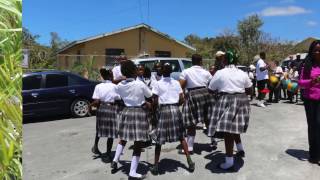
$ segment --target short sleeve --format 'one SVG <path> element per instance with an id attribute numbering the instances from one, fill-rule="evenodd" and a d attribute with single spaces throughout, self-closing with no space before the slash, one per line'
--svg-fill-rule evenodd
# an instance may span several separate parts
<path id="1" fill-rule="evenodd" d="M 243 78 L 244 76 L 244 88 L 250 88 L 252 86 L 252 82 L 247 74 L 244 73 Z"/>
<path id="2" fill-rule="evenodd" d="M 213 90 L 213 91 L 218 89 L 219 87 L 219 83 L 220 73 L 218 70 L 216 73 L 212 78 L 209 84 L 208 88 L 211 90 Z"/>
<path id="3" fill-rule="evenodd" d="M 147 98 L 150 98 L 152 96 L 152 92 L 148 87 L 148 86 L 141 82 L 141 83 L 143 87 L 144 96 Z"/>
<path id="4" fill-rule="evenodd" d="M 266 66 L 266 65 L 263 60 L 259 60 L 257 64 L 259 65 L 257 65 L 259 69 Z"/>
<path id="5" fill-rule="evenodd" d="M 92 99 L 100 99 L 99 94 L 99 90 L 98 85 L 96 85 L 93 93 Z"/>
<path id="6" fill-rule="evenodd" d="M 183 93 L 183 91 L 178 81 L 176 83 L 176 89 L 179 94 Z"/>
<path id="7" fill-rule="evenodd" d="M 184 71 L 186 70 L 182 71 L 179 77 L 180 80 L 186 80 L 186 71 Z"/>
<path id="8" fill-rule="evenodd" d="M 152 89 L 152 93 L 159 96 L 159 88 L 158 83 L 157 83 L 153 85 Z"/>

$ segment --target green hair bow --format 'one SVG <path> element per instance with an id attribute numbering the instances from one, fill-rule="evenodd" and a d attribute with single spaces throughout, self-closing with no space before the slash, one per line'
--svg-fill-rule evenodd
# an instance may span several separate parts
<path id="1" fill-rule="evenodd" d="M 228 49 L 226 53 L 226 57 L 228 61 L 229 64 L 233 64 L 234 62 L 238 60 L 239 57 L 236 51 L 232 49 Z"/>

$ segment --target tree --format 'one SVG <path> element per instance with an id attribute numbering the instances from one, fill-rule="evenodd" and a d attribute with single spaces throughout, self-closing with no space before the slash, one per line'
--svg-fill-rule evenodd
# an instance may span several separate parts
<path id="1" fill-rule="evenodd" d="M 259 29 L 262 27 L 263 23 L 262 19 L 256 14 L 248 17 L 238 22 L 238 24 L 237 28 L 239 33 L 241 45 L 243 48 L 245 55 L 244 57 L 246 58 L 244 61 L 247 65 L 255 55 L 259 52 L 259 48 L 258 46 L 260 37 L 262 33 L 263 32 Z"/>
<path id="2" fill-rule="evenodd" d="M 24 27 L 23 30 L 23 40 L 22 38 L 23 45 L 23 49 L 28 49 L 29 51 L 29 69 L 39 69 L 48 68 L 47 54 L 49 54 L 50 50 L 50 48 L 46 46 L 40 45 L 37 41 L 37 39 L 41 36 L 37 35 L 33 35 L 28 29 Z"/>

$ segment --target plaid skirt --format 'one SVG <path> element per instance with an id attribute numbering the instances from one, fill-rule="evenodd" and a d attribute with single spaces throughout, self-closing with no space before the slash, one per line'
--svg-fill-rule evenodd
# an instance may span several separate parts
<path id="1" fill-rule="evenodd" d="M 220 96 L 213 108 L 212 114 L 208 130 L 208 136 L 214 136 L 217 131 L 217 133 L 222 132 L 227 133 L 238 134 L 245 133 L 248 127 L 249 121 L 250 111 L 250 107 L 249 100 L 246 94 L 229 94 Z"/>
<path id="2" fill-rule="evenodd" d="M 118 117 L 119 107 L 118 105 L 113 105 L 106 103 L 102 102 L 99 107 L 97 111 L 97 114 L 96 118 L 97 120 L 96 124 L 96 128 L 98 136 L 99 137 L 117 138 Z"/>
<path id="3" fill-rule="evenodd" d="M 187 93 L 186 97 L 186 101 L 183 106 L 182 109 L 182 115 L 183 119 L 184 127 L 188 127 L 197 125 L 199 122 L 203 123 L 209 119 L 207 119 L 208 115 L 208 108 L 211 100 L 212 95 L 209 92 L 207 88 L 202 88 L 200 89 L 192 90 Z"/>
<path id="4" fill-rule="evenodd" d="M 156 137 L 155 141 L 159 144 L 165 144 L 165 142 L 175 142 L 180 140 L 184 138 L 185 134 L 182 119 L 182 115 L 178 105 L 163 105 L 159 107 L 158 120 L 156 127 L 153 131 Z"/>
<path id="5" fill-rule="evenodd" d="M 124 109 L 120 112 L 119 117 L 118 135 L 121 140 L 130 141 L 148 141 L 149 139 L 148 131 L 149 129 L 149 114 L 146 110 L 141 107 L 124 107 Z"/>

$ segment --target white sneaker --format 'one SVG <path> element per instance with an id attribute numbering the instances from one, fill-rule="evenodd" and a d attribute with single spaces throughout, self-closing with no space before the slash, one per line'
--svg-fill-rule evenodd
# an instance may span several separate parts
<path id="1" fill-rule="evenodd" d="M 266 107 L 264 103 L 262 102 L 256 104 L 260 107 L 266 108 L 264 107 Z"/>

